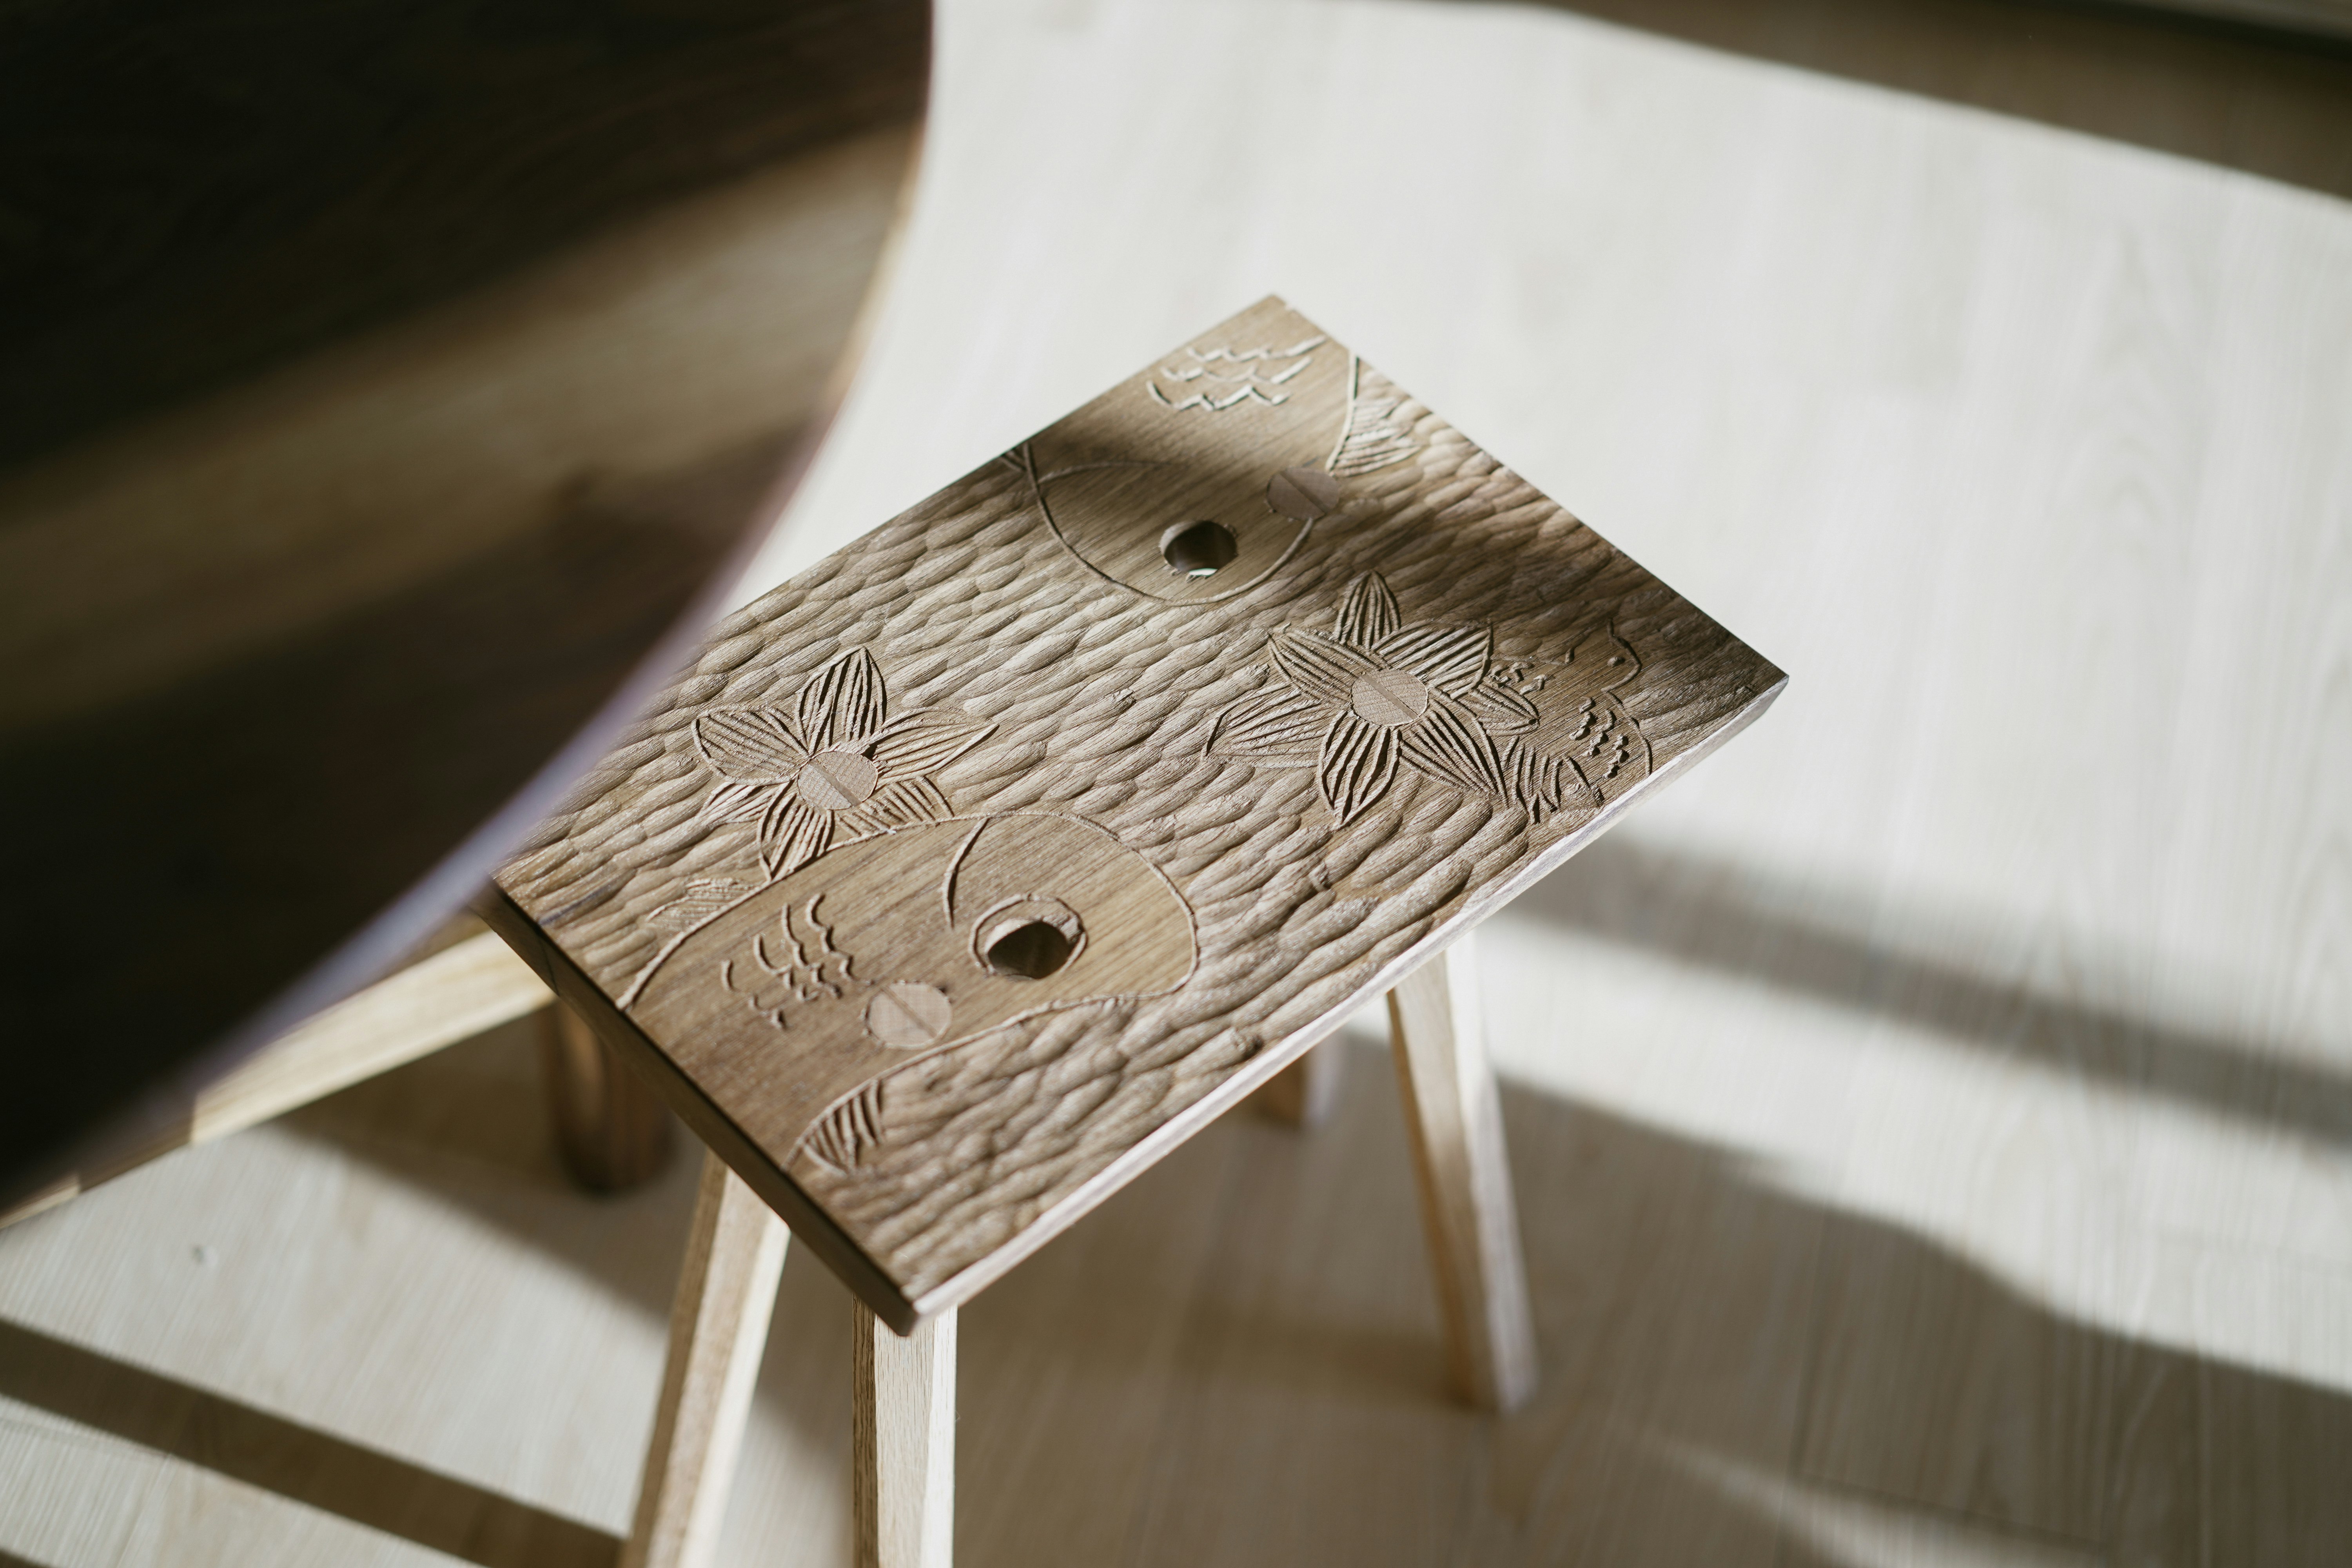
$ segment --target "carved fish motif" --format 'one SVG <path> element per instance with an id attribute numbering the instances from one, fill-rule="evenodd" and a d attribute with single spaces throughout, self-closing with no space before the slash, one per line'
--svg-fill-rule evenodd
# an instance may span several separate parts
<path id="1" fill-rule="evenodd" d="M 726 903 L 671 945 L 635 986 L 625 1010 L 714 1096 L 749 1116 L 743 1129 L 779 1157 L 804 1149 L 836 1167 L 849 1167 L 881 1131 L 880 1080 L 891 1072 L 1009 1023 L 1050 1010 L 1172 992 L 1190 975 L 1197 952 L 1192 914 L 1163 872 L 1098 826 L 1062 815 L 1007 814 L 931 822 L 844 845 Z"/>
<path id="2" fill-rule="evenodd" d="M 1171 603 L 1202 604 L 1231 598 L 1266 581 L 1295 556 L 1319 521 L 1345 510 L 1348 480 L 1402 460 L 1422 445 L 1398 414 L 1402 395 L 1365 396 L 1360 362 L 1318 335 L 1276 344 L 1194 346 L 1121 392 L 1077 412 L 1003 459 L 1027 479 L 1037 510 L 1064 548 L 1097 576 L 1144 596 Z M 1249 439 L 1233 438 L 1238 421 L 1248 421 Z"/>

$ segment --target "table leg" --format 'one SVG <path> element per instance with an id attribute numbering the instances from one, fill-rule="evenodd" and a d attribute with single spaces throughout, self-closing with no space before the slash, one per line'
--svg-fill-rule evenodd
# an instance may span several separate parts
<path id="1" fill-rule="evenodd" d="M 567 1171 L 578 1184 L 593 1192 L 616 1193 L 648 1182 L 667 1165 L 673 1141 L 673 1118 L 653 1089 L 601 1042 L 569 1007 L 557 1001 L 542 1011 L 540 1023 L 543 1078 L 559 1152 Z"/>
<path id="2" fill-rule="evenodd" d="M 1345 1050 L 1337 1041 L 1327 1041 L 1288 1066 L 1255 1091 L 1251 1100 L 1260 1114 L 1290 1127 L 1305 1129 L 1319 1125 L 1327 1119 L 1336 1102 Z"/>
<path id="3" fill-rule="evenodd" d="M 857 1568 L 950 1568 L 952 1551 L 957 1318 L 952 1310 L 924 1321 L 910 1336 L 897 1336 L 861 1301 L 854 1305 L 854 1479 Z"/>
<path id="4" fill-rule="evenodd" d="M 631 1534 L 620 1555 L 620 1568 L 702 1568 L 714 1555 L 789 1238 L 776 1215 L 714 1155 L 707 1155 L 672 1317 L 664 1383 Z"/>
<path id="5" fill-rule="evenodd" d="M 1496 1085 L 1488 1061 L 1480 1018 L 1472 941 L 1466 935 L 1397 984 L 1388 996 L 1393 1050 L 1408 1121 L 1438 1294 L 1446 1331 L 1450 1375 L 1459 1394 L 1477 1405 L 1507 1412 L 1525 1401 L 1536 1383 L 1536 1360 L 1529 1304 Z"/>

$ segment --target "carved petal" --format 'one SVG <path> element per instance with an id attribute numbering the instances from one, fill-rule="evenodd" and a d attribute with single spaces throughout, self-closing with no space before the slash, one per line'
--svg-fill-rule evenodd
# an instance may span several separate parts
<path id="1" fill-rule="evenodd" d="M 1276 633 L 1269 642 L 1276 666 L 1282 675 L 1303 693 L 1331 708 L 1347 708 L 1351 701 L 1356 680 L 1382 667 L 1368 652 L 1332 640 L 1314 632 L 1291 628 Z"/>
<path id="2" fill-rule="evenodd" d="M 886 784 L 939 770 L 971 748 L 993 730 L 994 725 L 944 710 L 918 710 L 901 715 L 884 725 L 870 754 L 877 768 L 879 782 Z"/>
<path id="3" fill-rule="evenodd" d="M 1396 731 L 1368 724 L 1349 710 L 1337 714 L 1323 744 L 1318 770 L 1318 780 L 1323 797 L 1341 825 L 1379 801 L 1390 788 L 1395 775 L 1398 746 Z"/>
<path id="4" fill-rule="evenodd" d="M 1423 623 L 1402 629 L 1383 639 L 1376 650 L 1383 660 L 1412 673 L 1433 689 L 1457 698 L 1465 695 L 1486 673 L 1492 642 L 1491 629 L 1485 626 L 1446 626 Z"/>
<path id="5" fill-rule="evenodd" d="M 1365 649 L 1373 648 L 1400 629 L 1402 618 L 1395 598 L 1381 575 L 1370 573 L 1351 584 L 1339 614 L 1336 634 L 1339 640 Z"/>
<path id="6" fill-rule="evenodd" d="M 1213 731 L 1207 749 L 1213 755 L 1264 762 L 1309 763 L 1316 759 L 1322 732 L 1329 726 L 1329 708 L 1289 687 L 1278 684 L 1241 699 L 1224 710 Z"/>
<path id="7" fill-rule="evenodd" d="M 797 869 L 821 856 L 829 846 L 833 831 L 832 814 L 801 804 L 788 792 L 780 792 L 761 822 L 762 856 L 772 875 L 782 876 Z"/>
<path id="8" fill-rule="evenodd" d="M 697 748 L 707 762 L 725 778 L 743 783 L 773 784 L 789 781 L 808 760 L 808 752 L 798 743 L 782 714 L 770 709 L 731 708 L 709 710 L 696 720 L 693 731 Z"/>
<path id="9" fill-rule="evenodd" d="M 761 817 L 768 807 L 779 785 L 733 781 L 722 783 L 701 807 L 701 816 L 716 821 L 748 821 Z"/>
<path id="10" fill-rule="evenodd" d="M 861 830 L 887 832 L 929 821 L 944 820 L 953 816 L 953 809 L 944 795 L 927 778 L 912 777 L 882 784 L 873 796 L 845 816 L 853 818 Z"/>
<path id="11" fill-rule="evenodd" d="M 1482 680 L 1462 696 L 1464 704 L 1489 734 L 1518 734 L 1533 729 L 1540 717 L 1533 703 L 1523 695 Z"/>
<path id="12" fill-rule="evenodd" d="M 1504 795 L 1507 790 L 1493 744 L 1461 702 L 1441 692 L 1433 692 L 1430 707 L 1420 719 L 1398 731 L 1398 745 L 1406 760 L 1424 771 L 1464 788 Z"/>
<path id="13" fill-rule="evenodd" d="M 811 753 L 832 747 L 854 748 L 873 738 L 883 727 L 886 697 L 883 678 L 869 653 L 860 647 L 842 653 L 812 676 L 798 696 L 799 730 Z"/>

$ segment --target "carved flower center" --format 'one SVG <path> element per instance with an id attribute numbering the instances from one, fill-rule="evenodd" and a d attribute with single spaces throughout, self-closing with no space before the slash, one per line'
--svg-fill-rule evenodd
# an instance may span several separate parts
<path id="1" fill-rule="evenodd" d="M 1353 685 L 1350 703 L 1356 714 L 1369 723 L 1381 728 L 1396 728 L 1412 722 L 1425 714 L 1430 703 L 1430 689 L 1420 679 L 1402 669 L 1384 668 L 1361 675 Z"/>
<path id="2" fill-rule="evenodd" d="M 878 770 L 874 761 L 852 752 L 831 749 L 817 752 L 798 774 L 797 794 L 805 804 L 822 810 L 843 810 L 861 804 L 873 795 L 878 783 Z"/>

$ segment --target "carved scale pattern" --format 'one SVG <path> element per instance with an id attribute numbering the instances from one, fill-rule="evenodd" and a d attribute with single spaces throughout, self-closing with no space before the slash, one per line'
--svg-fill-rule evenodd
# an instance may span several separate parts
<path id="1" fill-rule="evenodd" d="M 693 668 L 501 876 L 501 884 L 608 994 L 618 994 L 671 932 L 652 918 L 699 879 L 759 879 L 755 838 L 698 815 L 715 783 L 690 734 L 696 712 L 713 705 L 787 705 L 814 671 L 848 647 L 870 650 L 897 704 L 956 710 L 994 730 L 933 778 L 959 812 L 1046 810 L 1088 818 L 1150 858 L 1180 888 L 1198 923 L 1199 968 L 1174 994 L 1046 1014 L 918 1062 L 883 1082 L 871 1143 L 850 1170 L 802 1152 L 788 1173 L 910 1297 L 920 1297 L 1014 1239 L 1130 1146 L 1213 1089 L 1265 1047 L 1367 998 L 1375 973 L 1445 923 L 1533 879 L 1543 851 L 1620 808 L 1644 782 L 1778 687 L 1780 671 L 1367 365 L 1354 391 L 1414 445 L 1385 467 L 1349 476 L 1340 507 L 1276 577 L 1230 602 L 1172 605 L 1117 589 L 1077 563 L 1041 521 L 1021 473 L 992 461 L 720 626 Z M 1639 774 L 1577 792 L 1538 824 L 1518 805 L 1401 773 L 1378 805 L 1337 827 L 1310 768 L 1280 769 L 1207 754 L 1219 714 L 1271 679 L 1268 637 L 1287 626 L 1328 627 L 1351 581 L 1378 572 L 1411 622 L 1491 623 L 1496 662 L 1559 663 L 1582 638 L 1609 630 L 1640 656 L 1640 676 L 1602 701 L 1638 726 L 1646 756 Z M 1317 329 L 1271 300 L 1199 342 L 1298 342 Z M 1141 375 L 1111 395 L 1146 395 Z"/>

